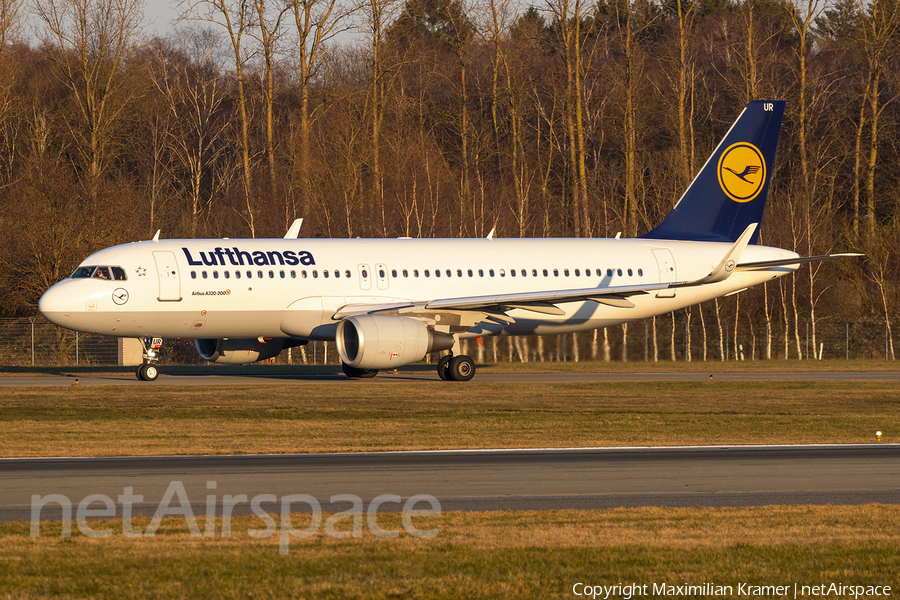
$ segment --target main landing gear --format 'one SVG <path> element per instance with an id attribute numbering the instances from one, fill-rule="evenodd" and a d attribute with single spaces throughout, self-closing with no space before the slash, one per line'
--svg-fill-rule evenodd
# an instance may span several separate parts
<path id="1" fill-rule="evenodd" d="M 437 364 L 437 371 L 439 376 L 442 380 L 459 381 L 469 381 L 474 377 L 475 371 L 475 365 L 473 360 L 469 357 L 465 355 L 456 355 L 449 354 L 442 357 Z"/>
<path id="2" fill-rule="evenodd" d="M 158 370 L 155 364 L 159 361 L 159 351 L 161 350 L 163 342 L 162 338 L 139 338 L 143 348 L 143 363 L 136 369 L 136 375 L 139 380 L 146 381 L 154 381 L 158 378 L 159 374 Z"/>

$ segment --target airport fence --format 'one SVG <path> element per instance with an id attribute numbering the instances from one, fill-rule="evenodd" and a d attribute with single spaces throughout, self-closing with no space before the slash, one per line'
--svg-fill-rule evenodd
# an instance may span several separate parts
<path id="1" fill-rule="evenodd" d="M 480 363 L 507 362 L 575 362 L 591 360 L 631 361 L 765 360 L 771 351 L 771 359 L 894 359 L 893 336 L 887 323 L 878 319 L 823 321 L 815 324 L 801 319 L 796 327 L 773 322 L 768 335 L 765 321 L 745 319 L 739 322 L 735 333 L 733 320 L 723 321 L 721 325 L 708 319 L 704 326 L 697 317 L 688 320 L 682 312 L 674 320 L 669 315 L 601 330 L 559 335 L 484 338 L 481 343 L 472 339 L 464 341 L 463 351 Z M 122 338 L 74 332 L 60 328 L 39 317 L 0 319 L 0 366 L 110 366 L 122 364 Z M 286 350 L 270 362 L 274 364 L 340 364 L 334 343 L 313 342 L 307 345 Z M 203 364 L 190 338 L 165 341 L 161 364 Z"/>

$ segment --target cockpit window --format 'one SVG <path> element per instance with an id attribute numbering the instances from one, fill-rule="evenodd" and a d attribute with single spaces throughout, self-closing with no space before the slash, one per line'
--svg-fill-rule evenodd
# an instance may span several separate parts
<path id="1" fill-rule="evenodd" d="M 79 267 L 72 273 L 71 278 L 86 278 L 90 277 L 96 267 L 90 266 L 82 266 L 84 267 Z"/>
<path id="2" fill-rule="evenodd" d="M 103 266 L 83 266 L 78 268 L 72 273 L 71 278 L 94 278 L 106 280 L 125 281 L 127 278 L 125 270 L 121 267 L 115 266 L 111 267 Z"/>
<path id="3" fill-rule="evenodd" d="M 111 280 L 111 275 L 110 275 L 108 267 L 97 267 L 92 276 L 92 278 L 95 278 L 107 280 Z"/>

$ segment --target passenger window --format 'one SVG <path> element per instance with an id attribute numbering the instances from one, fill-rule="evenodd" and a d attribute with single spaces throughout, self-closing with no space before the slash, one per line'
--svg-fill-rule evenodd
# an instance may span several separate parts
<path id="1" fill-rule="evenodd" d="M 553 271 L 554 277 L 558 277 L 559 276 L 559 272 L 558 269 L 554 269 Z"/>
<path id="2" fill-rule="evenodd" d="M 473 277 L 473 270 L 468 268 L 467 273 L 470 278 Z"/>
<path id="3" fill-rule="evenodd" d="M 249 269 L 247 272 L 246 270 L 246 275 L 248 279 L 252 279 L 252 273 Z"/>
<path id="4" fill-rule="evenodd" d="M 125 271 L 122 267 L 113 266 L 111 269 L 114 280 L 120 281 L 124 281 L 127 279 Z"/>
<path id="5" fill-rule="evenodd" d="M 285 278 L 285 271 L 282 270 L 278 273 L 280 274 L 280 278 Z"/>
<path id="6" fill-rule="evenodd" d="M 494 277 L 495 274 L 493 269 L 490 269 L 489 272 L 490 277 Z"/>
<path id="7" fill-rule="evenodd" d="M 436 269 L 435 271 L 435 275 L 436 277 L 440 277 L 441 275 L 441 273 L 440 269 Z"/>
<path id="8" fill-rule="evenodd" d="M 527 275 L 527 271 L 524 269 L 522 269 L 521 272 L 522 277 L 526 277 Z"/>
<path id="9" fill-rule="evenodd" d="M 631 276 L 633 275 L 633 273 L 632 269 L 629 268 L 627 271 L 628 275 Z"/>
<path id="10" fill-rule="evenodd" d="M 430 277 L 430 272 L 427 268 L 425 271 L 424 269 L 424 276 L 426 277 Z"/>
<path id="11" fill-rule="evenodd" d="M 291 278 L 296 278 L 296 271 L 294 270 L 290 270 Z"/>
<path id="12" fill-rule="evenodd" d="M 191 271 L 191 277 L 192 279 L 196 279 L 196 271 Z"/>
<path id="13" fill-rule="evenodd" d="M 547 269 L 543 269 L 543 276 L 546 277 L 548 276 L 548 271 Z"/>
<path id="14" fill-rule="evenodd" d="M 402 272 L 403 277 L 406 278 L 408 277 L 408 270 L 404 269 Z"/>
<path id="15" fill-rule="evenodd" d="M 510 275 L 513 277 L 516 277 L 517 274 L 515 269 L 511 269 L 510 271 Z"/>
<path id="16" fill-rule="evenodd" d="M 79 267 L 72 273 L 71 278 L 89 278 L 91 275 L 95 267 L 91 266 L 87 266 L 83 267 Z"/>
<path id="17" fill-rule="evenodd" d="M 637 272 L 639 274 L 637 275 L 641 277 L 643 276 L 643 272 L 641 268 L 639 268 Z"/>
<path id="18" fill-rule="evenodd" d="M 203 279 L 207 279 L 207 273 L 206 271 L 202 271 L 201 275 Z"/>
<path id="19" fill-rule="evenodd" d="M 227 269 L 224 273 L 224 277 L 227 279 L 231 278 L 230 277 L 230 271 L 227 271 Z"/>
<path id="20" fill-rule="evenodd" d="M 307 271 L 305 270 L 301 270 L 301 277 L 305 279 L 306 277 L 307 279 Z"/>
<path id="21" fill-rule="evenodd" d="M 262 277 L 263 279 L 263 272 L 262 270 L 258 270 L 257 273 L 257 277 L 261 279 Z"/>
<path id="22" fill-rule="evenodd" d="M 574 275 L 577 277 L 580 276 L 580 271 L 579 269 L 575 269 L 574 271 Z"/>
<path id="23" fill-rule="evenodd" d="M 564 269 L 564 276 L 568 277 L 569 275 L 569 269 Z"/>
<path id="24" fill-rule="evenodd" d="M 397 278 L 397 271 L 396 269 L 392 269 L 391 274 L 392 278 Z"/>
<path id="25" fill-rule="evenodd" d="M 501 277 L 505 277 L 506 274 L 504 269 L 501 269 L 499 272 L 499 273 Z"/>
<path id="26" fill-rule="evenodd" d="M 419 276 L 419 271 L 416 269 L 414 269 L 413 272 L 413 276 L 416 278 L 420 277 Z"/>
<path id="27" fill-rule="evenodd" d="M 602 277 L 602 270 L 598 268 L 597 270 L 596 268 L 596 276 L 598 277 Z"/>
<path id="28" fill-rule="evenodd" d="M 362 278 L 364 279 L 368 279 L 369 276 L 368 273 L 367 269 L 363 269 L 361 272 Z M 315 274 L 314 277 L 316 276 Z"/>
<path id="29" fill-rule="evenodd" d="M 351 277 L 351 273 L 350 270 L 345 270 L 345 277 L 349 279 Z"/>
<path id="30" fill-rule="evenodd" d="M 317 270 L 313 270 L 312 273 L 312 277 L 314 278 L 318 278 L 318 274 Z"/>
<path id="31" fill-rule="evenodd" d="M 240 279 L 241 277 L 241 273 L 240 271 L 236 271 L 235 274 L 235 278 Z"/>
<path id="32" fill-rule="evenodd" d="M 329 272 L 327 270 L 323 270 L 323 276 L 324 278 L 328 278 L 329 276 Z"/>
<path id="33" fill-rule="evenodd" d="M 617 269 L 617 275 L 621 277 L 623 273 L 622 270 L 623 269 Z"/>
<path id="34" fill-rule="evenodd" d="M 463 274 L 461 269 L 457 269 L 457 276 L 462 278 Z"/>
<path id="35" fill-rule="evenodd" d="M 450 269 L 447 269 L 446 271 L 446 275 L 447 277 L 451 277 L 452 275 L 452 273 Z"/>
<path id="36" fill-rule="evenodd" d="M 213 271 L 213 277 L 214 279 L 218 279 L 219 278 L 219 274 L 217 270 L 215 271 Z"/>
<path id="37" fill-rule="evenodd" d="M 478 272 L 479 277 L 484 277 L 484 273 L 483 269 L 479 269 Z"/>
<path id="38" fill-rule="evenodd" d="M 611 269 L 607 269 L 607 275 L 608 277 L 612 277 L 613 275 L 613 270 Z"/>
<path id="39" fill-rule="evenodd" d="M 538 273 L 536 269 L 532 269 L 532 275 L 533 277 L 537 277 L 538 275 Z"/>
<path id="40" fill-rule="evenodd" d="M 334 272 L 334 276 L 335 278 L 339 278 L 340 276 L 340 272 L 339 270 L 335 270 Z"/>

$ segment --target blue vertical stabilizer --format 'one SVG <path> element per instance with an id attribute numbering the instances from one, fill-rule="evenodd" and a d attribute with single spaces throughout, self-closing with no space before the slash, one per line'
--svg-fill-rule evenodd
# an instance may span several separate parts
<path id="1" fill-rule="evenodd" d="M 761 224 L 769 186 L 785 108 L 785 102 L 768 100 L 749 103 L 673 209 L 658 227 L 640 237 L 654 239 L 735 242 L 751 223 Z M 759 234 L 758 227 L 749 242 L 756 244 Z"/>

